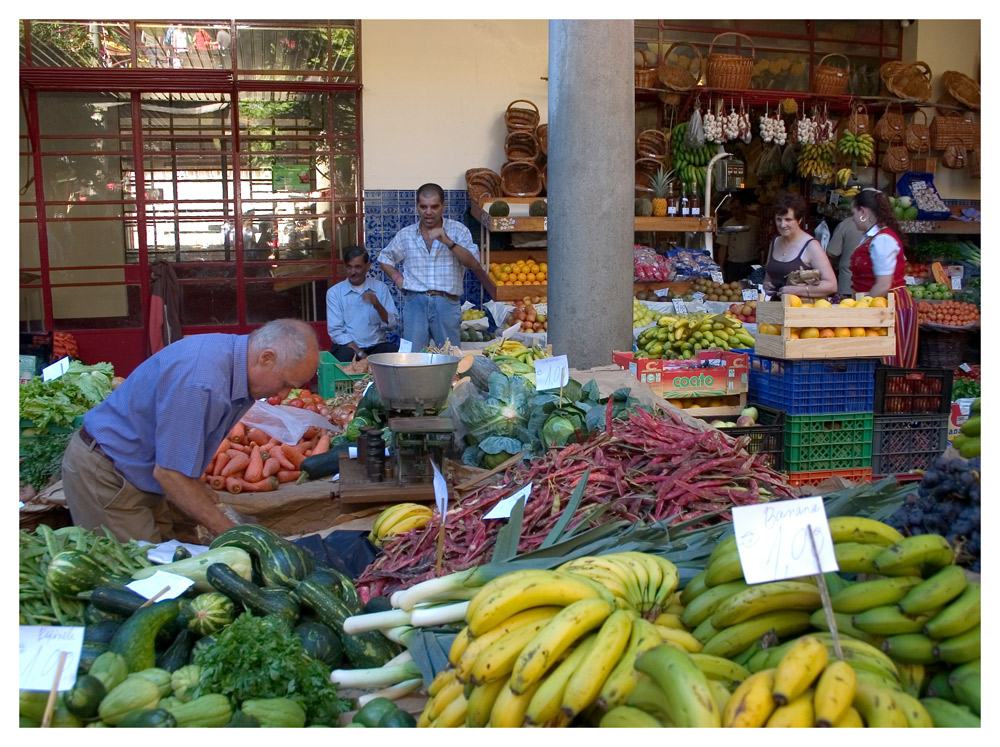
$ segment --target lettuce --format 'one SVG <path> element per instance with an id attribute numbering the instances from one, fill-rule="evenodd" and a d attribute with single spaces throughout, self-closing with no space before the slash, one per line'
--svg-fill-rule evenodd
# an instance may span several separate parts
<path id="1" fill-rule="evenodd" d="M 517 428 L 525 426 L 530 410 L 529 401 L 534 391 L 529 382 L 518 376 L 509 377 L 495 371 L 489 377 L 487 397 L 470 397 L 461 402 L 456 409 L 456 415 L 472 436 L 478 440 L 494 436 L 512 436 Z"/>

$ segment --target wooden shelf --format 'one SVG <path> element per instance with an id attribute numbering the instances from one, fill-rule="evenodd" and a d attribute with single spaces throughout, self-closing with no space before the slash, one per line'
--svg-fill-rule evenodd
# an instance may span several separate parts
<path id="1" fill-rule="evenodd" d="M 501 233 L 522 232 L 526 231 L 545 232 L 547 228 L 547 217 L 508 216 L 502 217 L 491 217 L 480 205 L 470 204 L 470 213 L 489 232 Z M 661 232 L 710 232 L 715 230 L 715 219 L 707 217 L 686 218 L 634 217 L 634 231 Z M 526 198 L 519 198 L 519 204 L 524 202 Z"/>
<path id="2" fill-rule="evenodd" d="M 661 232 L 711 232 L 715 230 L 715 219 L 703 216 L 694 218 L 636 217 L 634 221 L 636 231 Z"/>
<path id="3" fill-rule="evenodd" d="M 547 284 L 543 285 L 538 284 L 526 285 L 506 285 L 498 287 L 488 277 L 482 284 L 484 289 L 494 301 L 520 301 L 526 296 L 547 296 Z"/>

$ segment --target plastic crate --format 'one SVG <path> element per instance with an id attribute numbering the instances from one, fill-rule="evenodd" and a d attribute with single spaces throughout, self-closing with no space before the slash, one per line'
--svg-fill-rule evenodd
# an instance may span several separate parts
<path id="1" fill-rule="evenodd" d="M 320 351 L 320 360 L 318 368 L 318 392 L 322 398 L 330 398 L 342 393 L 350 393 L 356 381 L 366 378 L 370 374 L 350 374 L 343 371 L 344 364 L 339 361 L 330 353 L 326 351 Z"/>
<path id="2" fill-rule="evenodd" d="M 872 457 L 872 474 L 878 477 L 908 473 L 914 470 L 925 470 L 929 468 L 933 460 L 944 452 L 948 445 L 949 414 L 935 414 L 917 417 L 910 415 L 884 415 L 875 417 L 874 422 Z"/>
<path id="3" fill-rule="evenodd" d="M 867 468 L 871 467 L 874 413 L 842 413 L 794 416 L 786 414 L 784 444 L 785 469 L 789 472 L 803 472 Z"/>
<path id="4" fill-rule="evenodd" d="M 897 195 L 913 198 L 911 184 L 916 181 L 922 181 L 928 183 L 935 194 L 939 194 L 934 184 L 934 174 L 927 172 L 906 171 L 902 174 L 897 182 Z M 929 211 L 918 208 L 917 220 L 925 221 L 930 220 L 946 220 L 952 217 L 951 210 Z"/>
<path id="5" fill-rule="evenodd" d="M 828 414 L 874 411 L 876 360 L 784 360 L 750 355 L 749 385 L 750 400 L 783 410 L 789 415 Z"/>
<path id="6" fill-rule="evenodd" d="M 34 422 L 29 419 L 20 419 L 19 424 L 20 428 L 19 441 L 19 455 L 24 457 L 26 448 L 38 437 L 44 435 L 69 434 L 79 429 L 82 425 L 85 417 L 82 415 L 75 417 L 71 428 L 55 425 L 47 425 L 44 429 L 36 427 Z"/>
<path id="7" fill-rule="evenodd" d="M 879 366 L 875 373 L 875 390 L 874 411 L 876 415 L 921 415 L 946 414 L 950 412 L 950 405 L 953 388 L 954 370 L 945 368 L 906 368 L 887 366 Z"/>
<path id="8" fill-rule="evenodd" d="M 785 411 L 760 404 L 754 403 L 750 405 L 758 409 L 758 420 L 756 425 L 741 427 L 726 427 L 723 432 L 735 439 L 745 435 L 749 438 L 746 447 L 747 452 L 753 454 L 763 454 L 765 458 L 765 465 L 775 471 L 782 471 L 784 452 Z M 709 422 L 718 418 L 700 417 L 704 421 Z"/>
<path id="9" fill-rule="evenodd" d="M 828 478 L 839 477 L 854 483 L 871 482 L 872 478 L 872 468 L 860 468 L 859 469 L 823 470 L 794 473 L 788 473 L 787 478 L 788 482 L 792 487 L 813 486 L 818 485 Z"/>

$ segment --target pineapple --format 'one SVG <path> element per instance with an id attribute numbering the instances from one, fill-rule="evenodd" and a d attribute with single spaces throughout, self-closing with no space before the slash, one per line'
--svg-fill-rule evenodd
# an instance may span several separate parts
<path id="1" fill-rule="evenodd" d="M 673 180 L 671 177 L 672 171 L 665 173 L 662 166 L 654 176 L 651 184 L 654 196 L 652 200 L 652 205 L 653 209 L 652 214 L 655 217 L 663 217 L 667 215 L 667 198 L 669 186 Z"/>

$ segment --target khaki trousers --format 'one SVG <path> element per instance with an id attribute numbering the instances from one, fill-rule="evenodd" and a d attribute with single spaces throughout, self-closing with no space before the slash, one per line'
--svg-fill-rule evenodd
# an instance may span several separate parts
<path id="1" fill-rule="evenodd" d="M 132 485 L 119 473 L 110 459 L 95 449 L 95 444 L 86 444 L 77 431 L 70 440 L 62 462 L 62 482 L 73 524 L 90 529 L 106 526 L 121 543 L 133 539 L 158 543 L 174 538 L 173 523 L 167 502 L 163 495 L 145 492 Z"/>

